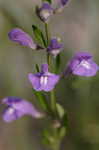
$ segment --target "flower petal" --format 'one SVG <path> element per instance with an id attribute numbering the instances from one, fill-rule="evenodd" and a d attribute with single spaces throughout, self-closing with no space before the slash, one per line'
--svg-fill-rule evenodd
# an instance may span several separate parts
<path id="1" fill-rule="evenodd" d="M 18 118 L 16 114 L 17 114 L 15 110 L 9 106 L 4 110 L 3 115 L 4 116 L 2 116 L 4 121 L 7 122 L 11 122 L 17 119 Z"/>
<path id="2" fill-rule="evenodd" d="M 37 47 L 37 46 L 29 35 L 22 30 L 18 28 L 14 28 L 16 29 L 13 29 L 8 33 L 9 39 L 20 44 L 21 45 L 29 47 L 33 49 L 36 49 Z"/>
<path id="3" fill-rule="evenodd" d="M 41 91 L 42 89 L 41 85 L 40 84 L 40 73 L 35 74 L 29 73 L 28 76 L 28 78 L 33 87 L 36 91 Z"/>
<path id="4" fill-rule="evenodd" d="M 53 56 L 57 56 L 61 51 L 62 49 L 63 51 L 63 44 L 59 41 L 61 41 L 60 38 L 52 38 L 49 45 L 47 49 L 47 51 L 53 55 Z"/>
<path id="5" fill-rule="evenodd" d="M 42 64 L 41 67 L 41 72 L 44 73 L 48 72 L 48 64 Z"/>
<path id="6" fill-rule="evenodd" d="M 69 0 L 60 0 L 61 5 L 64 6 L 67 4 Z"/>
<path id="7" fill-rule="evenodd" d="M 96 75 L 96 73 L 99 69 L 99 67 L 92 59 L 92 55 L 90 53 L 86 52 L 79 52 L 75 54 L 75 55 L 70 61 L 64 74 L 66 75 L 67 73 L 67 76 L 69 72 L 70 73 L 81 76 L 86 76 L 88 77 Z"/>
<path id="8" fill-rule="evenodd" d="M 26 115 L 30 115 L 35 118 L 38 118 L 42 116 L 42 114 L 36 110 L 36 109 L 31 103 L 26 100 L 15 97 L 7 97 L 3 99 L 2 102 L 3 104 L 7 105 L 7 106 L 4 111 L 3 114 L 3 118 L 6 122 L 10 122 L 14 120 L 18 119 L 23 116 Z"/>
<path id="9" fill-rule="evenodd" d="M 61 76 L 57 75 L 50 73 L 51 74 L 47 77 L 48 79 L 47 84 L 43 85 L 45 84 L 42 85 L 42 89 L 47 92 L 53 90 L 53 89 L 58 82 L 60 78 L 60 77 Z"/>
<path id="10" fill-rule="evenodd" d="M 89 61 L 83 61 L 74 69 L 73 74 L 81 76 L 87 76 L 85 77 L 95 76 L 97 72 L 99 69 L 98 65 L 91 60 Z"/>

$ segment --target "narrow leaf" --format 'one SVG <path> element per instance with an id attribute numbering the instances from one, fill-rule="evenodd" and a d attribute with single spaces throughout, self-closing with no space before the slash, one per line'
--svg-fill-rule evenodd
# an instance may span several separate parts
<path id="1" fill-rule="evenodd" d="M 65 114 L 64 109 L 58 102 L 56 105 L 59 117 L 62 118 L 64 115 Z"/>
<path id="2" fill-rule="evenodd" d="M 36 41 L 44 47 L 46 47 L 46 41 L 42 31 L 36 26 L 34 25 L 32 25 L 33 30 Z"/>

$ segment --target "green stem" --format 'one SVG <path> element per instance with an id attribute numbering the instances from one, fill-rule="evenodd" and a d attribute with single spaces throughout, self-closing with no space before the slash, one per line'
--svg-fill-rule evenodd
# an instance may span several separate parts
<path id="1" fill-rule="evenodd" d="M 55 114 L 55 118 L 57 116 L 57 112 L 56 103 L 55 91 L 53 89 L 50 93 L 51 103 L 51 108 L 53 112 Z"/>
<path id="2" fill-rule="evenodd" d="M 50 93 L 50 99 L 51 103 L 50 101 L 50 106 L 52 114 L 52 118 L 53 116 L 55 120 L 56 119 L 58 115 L 57 114 L 56 102 L 55 91 L 56 90 L 52 90 Z M 45 23 L 45 27 L 46 41 L 47 41 L 46 44 L 46 49 L 48 47 L 50 38 L 48 29 L 48 25 L 49 24 Z M 52 144 L 51 147 L 52 150 L 59 150 L 60 144 L 58 140 L 56 141 L 54 141 L 56 142 Z M 47 55 L 47 62 L 49 66 L 49 70 L 51 71 L 51 56 L 48 52 Z"/>
<path id="3" fill-rule="evenodd" d="M 56 115 L 57 114 L 56 103 L 55 93 L 53 89 L 50 93 L 51 103 L 51 108 L 54 114 Z M 45 30 L 47 42 L 47 47 L 49 43 L 49 38 L 48 25 L 49 24 L 45 23 Z M 49 70 L 51 70 L 51 57 L 49 53 L 47 55 L 47 62 L 49 66 Z"/>
<path id="4" fill-rule="evenodd" d="M 49 40 L 49 34 L 48 29 L 48 25 L 49 24 L 45 23 L 45 30 L 47 42 L 47 46 L 48 48 Z"/>

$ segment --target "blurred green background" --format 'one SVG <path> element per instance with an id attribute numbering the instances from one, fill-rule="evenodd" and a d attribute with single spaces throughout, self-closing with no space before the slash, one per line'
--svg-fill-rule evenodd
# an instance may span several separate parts
<path id="1" fill-rule="evenodd" d="M 43 27 L 40 21 L 36 17 L 34 10 L 35 6 L 40 4 L 40 0 L 0 0 L 0 99 L 6 96 L 16 96 L 24 98 L 29 100 L 36 104 L 36 100 L 33 94 L 31 86 L 27 78 L 27 74 L 30 72 L 35 72 L 35 63 L 45 63 L 46 61 L 45 52 L 37 52 L 30 49 L 9 41 L 7 34 L 12 28 L 19 27 L 25 31 L 32 35 L 32 31 L 31 24 L 38 24 L 42 29 Z M 61 146 L 61 150 L 84 150 L 99 150 L 99 77 L 98 73 L 96 77 L 87 78 L 77 77 L 73 77 L 68 80 L 64 79 L 56 88 L 57 94 L 57 99 L 64 107 L 67 110 L 69 119 L 69 128 L 66 136 L 63 140 Z M 99 4 L 99 0 L 71 0 L 69 6 L 65 8 L 62 14 L 57 15 L 52 18 L 50 24 L 50 31 L 52 32 L 52 36 L 59 36 L 62 38 L 65 47 L 62 53 L 62 71 L 65 66 L 67 62 L 71 57 L 75 51 L 82 50 L 91 52 L 94 56 L 94 60 L 99 64 Z M 44 120 L 32 120 L 31 117 L 25 117 L 10 124 L 7 124 L 2 121 L 2 117 L 0 114 L 0 150 L 47 150 L 41 142 L 42 138 L 41 131 L 44 128 L 46 128 L 46 124 Z M 0 108 L 0 112 L 2 112 L 2 108 Z"/>

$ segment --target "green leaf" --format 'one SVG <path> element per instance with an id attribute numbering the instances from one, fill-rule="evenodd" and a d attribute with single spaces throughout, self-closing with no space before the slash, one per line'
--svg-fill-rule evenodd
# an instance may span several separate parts
<path id="1" fill-rule="evenodd" d="M 56 105 L 59 117 L 62 118 L 64 115 L 65 114 L 64 109 L 58 102 Z"/>
<path id="2" fill-rule="evenodd" d="M 64 127 L 60 128 L 59 133 L 60 138 L 63 138 L 66 134 L 66 129 L 67 128 Z"/>
<path id="3" fill-rule="evenodd" d="M 42 31 L 35 25 L 32 25 L 33 30 L 35 38 L 39 45 L 40 44 L 42 45 L 40 46 L 46 47 L 46 41 Z"/>
<path id="4" fill-rule="evenodd" d="M 56 62 L 55 67 L 55 71 L 56 69 L 55 73 L 58 73 L 60 68 L 61 60 L 60 54 L 59 53 L 56 57 L 56 61 L 55 64 Z"/>
<path id="5" fill-rule="evenodd" d="M 40 72 L 38 64 L 36 64 L 35 67 L 37 72 Z"/>
<path id="6" fill-rule="evenodd" d="M 43 0 L 43 2 L 47 2 L 51 4 L 52 4 L 52 0 Z"/>
<path id="7" fill-rule="evenodd" d="M 49 110 L 49 106 L 47 102 L 47 100 L 45 96 L 42 92 L 40 92 L 33 90 L 33 92 L 37 98 L 39 102 L 39 103 L 43 110 L 48 111 Z"/>

